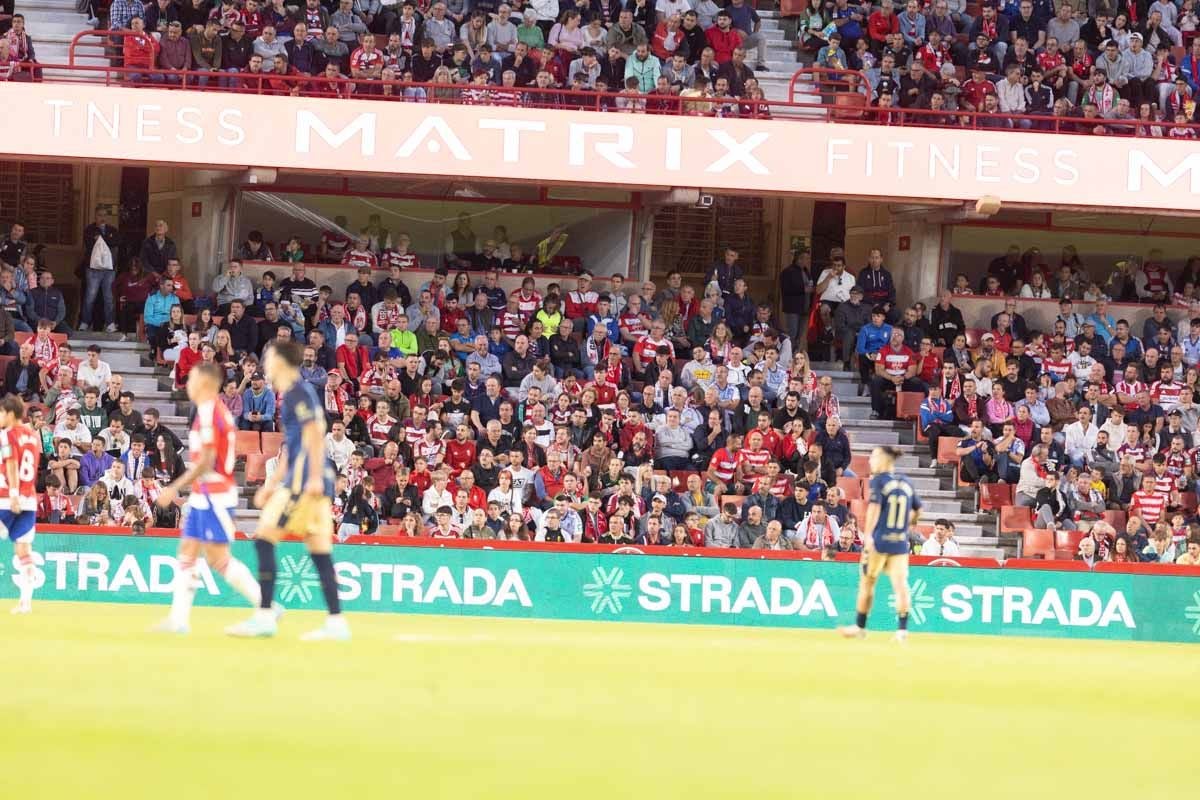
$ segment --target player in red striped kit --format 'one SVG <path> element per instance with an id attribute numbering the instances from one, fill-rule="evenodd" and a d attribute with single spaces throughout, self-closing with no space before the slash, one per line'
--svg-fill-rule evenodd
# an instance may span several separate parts
<path id="1" fill-rule="evenodd" d="M 41 439 L 33 430 L 22 422 L 25 410 L 23 401 L 15 395 L 9 395 L 0 400 L 0 463 L 4 463 L 0 475 L 0 539 L 6 538 L 13 542 L 19 573 L 19 601 L 12 614 L 27 614 L 31 612 L 32 597 L 38 572 L 32 548 L 35 533 L 35 521 L 37 504 L 36 481 L 41 453 Z"/>
<path id="2" fill-rule="evenodd" d="M 190 610 L 199 584 L 197 560 L 202 551 L 210 567 L 257 608 L 261 597 L 259 583 L 243 563 L 231 555 L 230 546 L 235 534 L 232 514 L 237 505 L 238 489 L 233 477 L 237 426 L 232 415 L 218 398 L 224 375 L 215 364 L 200 363 L 188 375 L 187 395 L 196 406 L 196 414 L 189 436 L 189 468 L 176 480 L 160 492 L 156 503 L 168 508 L 175 500 L 182 487 L 190 485 L 187 512 L 178 553 L 172 603 L 168 617 L 154 629 L 159 632 L 184 634 L 189 631 Z"/>

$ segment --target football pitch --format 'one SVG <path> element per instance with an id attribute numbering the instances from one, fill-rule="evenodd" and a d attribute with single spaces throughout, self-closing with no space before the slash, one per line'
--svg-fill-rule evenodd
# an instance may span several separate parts
<path id="1" fill-rule="evenodd" d="M 0 691 L 0 796 L 7 798 L 193 798 L 365 800 L 378 797 L 517 798 L 1010 798 L 1024 796 L 1175 798 L 1189 794 L 1200 651 L 1195 646 L 924 635 L 897 646 L 881 631 L 864 641 L 842 641 L 829 632 L 363 614 L 350 616 L 355 638 L 349 643 L 301 643 L 296 637 L 321 622 L 314 613 L 289 613 L 276 640 L 238 641 L 221 634 L 244 610 L 197 608 L 189 637 L 165 638 L 145 632 L 165 612 L 162 607 L 42 602 L 31 617 L 0 617 L 5 679 Z"/>

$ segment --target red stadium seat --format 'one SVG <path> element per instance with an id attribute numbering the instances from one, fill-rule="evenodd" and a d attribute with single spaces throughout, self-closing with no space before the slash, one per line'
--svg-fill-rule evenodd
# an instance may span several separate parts
<path id="1" fill-rule="evenodd" d="M 260 435 L 259 431 L 237 431 L 235 441 L 235 455 L 239 457 L 246 456 L 253 454 L 261 454 Z"/>
<path id="2" fill-rule="evenodd" d="M 279 432 L 263 432 L 261 435 L 261 453 L 268 458 L 277 456 L 283 443 L 283 434 Z"/>
<path id="3" fill-rule="evenodd" d="M 857 455 L 852 455 L 850 466 L 851 470 L 860 478 L 864 478 L 870 475 L 869 458 L 871 457 L 867 454 L 861 454 Z"/>
<path id="4" fill-rule="evenodd" d="M 859 478 L 840 477 L 837 481 L 837 485 L 844 493 L 847 500 L 855 500 L 864 498 L 863 487 L 863 481 Z"/>
<path id="5" fill-rule="evenodd" d="M 978 328 L 968 328 L 965 333 L 968 347 L 969 349 L 974 350 L 980 346 L 982 335 L 988 331 L 986 329 Z"/>
<path id="6" fill-rule="evenodd" d="M 1053 561 L 1056 557 L 1054 543 L 1054 531 L 1050 530 L 1032 528 L 1028 528 L 1023 531 L 1023 537 L 1021 550 L 1022 558 L 1041 558 Z"/>
<path id="7" fill-rule="evenodd" d="M 1033 527 L 1031 510 L 1025 507 L 1011 506 L 1005 506 L 1000 509 L 998 529 L 1000 533 L 1021 533 L 1024 529 Z"/>
<path id="8" fill-rule="evenodd" d="M 1118 534 L 1124 532 L 1127 521 L 1127 513 L 1123 510 L 1112 510 L 1104 512 L 1104 520 L 1114 528 Z"/>
<path id="9" fill-rule="evenodd" d="M 33 338 L 34 334 L 31 332 L 18 331 L 14 333 L 14 340 L 18 347 Z"/>
<path id="10" fill-rule="evenodd" d="M 265 482 L 266 476 L 265 468 L 267 457 L 260 453 L 246 454 L 245 469 L 245 480 L 248 485 L 259 485 Z"/>
<path id="11" fill-rule="evenodd" d="M 959 461 L 959 457 L 956 453 L 958 442 L 958 438 L 948 436 L 939 438 L 938 445 L 938 455 L 937 464 L 957 465 Z"/>
<path id="12" fill-rule="evenodd" d="M 1000 484 L 984 483 L 979 486 L 979 510 L 984 511 L 995 511 L 1005 506 L 1011 505 L 1013 501 L 1013 486 L 1009 484 Z"/>
<path id="13" fill-rule="evenodd" d="M 866 511 L 868 504 L 865 499 L 850 500 L 848 504 L 850 515 L 854 517 L 858 523 L 858 526 L 861 531 L 866 520 Z"/>
<path id="14" fill-rule="evenodd" d="M 1079 543 L 1086 535 L 1083 531 L 1064 531 L 1056 531 L 1055 540 L 1056 557 L 1061 560 L 1072 560 L 1078 551 Z"/>
<path id="15" fill-rule="evenodd" d="M 919 392 L 915 392 L 901 391 L 896 393 L 896 418 L 899 420 L 910 420 L 919 418 L 920 408 L 925 396 Z"/>

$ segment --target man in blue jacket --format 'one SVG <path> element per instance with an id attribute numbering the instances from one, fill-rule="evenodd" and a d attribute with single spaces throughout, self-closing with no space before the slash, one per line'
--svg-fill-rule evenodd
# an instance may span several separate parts
<path id="1" fill-rule="evenodd" d="M 941 435 L 961 436 L 962 428 L 955 423 L 952 404 L 942 397 L 942 388 L 939 381 L 934 381 L 929 388 L 927 398 L 920 407 L 920 429 L 929 440 L 931 456 L 936 460 L 938 451 L 938 440 Z"/>
<path id="2" fill-rule="evenodd" d="M 857 336 L 856 349 L 860 379 L 858 394 L 862 395 L 874 372 L 874 359 L 880 350 L 890 342 L 892 326 L 885 322 L 886 310 L 881 306 L 877 306 L 872 309 L 871 316 L 871 322 L 860 329 Z"/>

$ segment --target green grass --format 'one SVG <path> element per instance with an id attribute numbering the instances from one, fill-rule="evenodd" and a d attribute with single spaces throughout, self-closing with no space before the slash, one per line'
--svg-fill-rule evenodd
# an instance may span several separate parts
<path id="1" fill-rule="evenodd" d="M 882 632 L 863 642 L 844 642 L 825 632 L 376 615 L 353 615 L 354 642 L 299 643 L 297 635 L 320 622 L 317 614 L 291 613 L 274 641 L 231 641 L 220 630 L 245 612 L 197 608 L 188 638 L 161 638 L 144 632 L 164 611 L 156 607 L 45 602 L 30 617 L 0 617 L 5 680 L 0 688 L 0 798 L 193 798 L 365 800 L 382 797 L 517 798 L 1011 798 L 1026 796 L 1172 798 L 1192 792 L 1190 743 L 1198 725 L 1193 701 L 1199 650 L 1189 646 L 915 635 L 907 646 L 894 646 Z"/>

